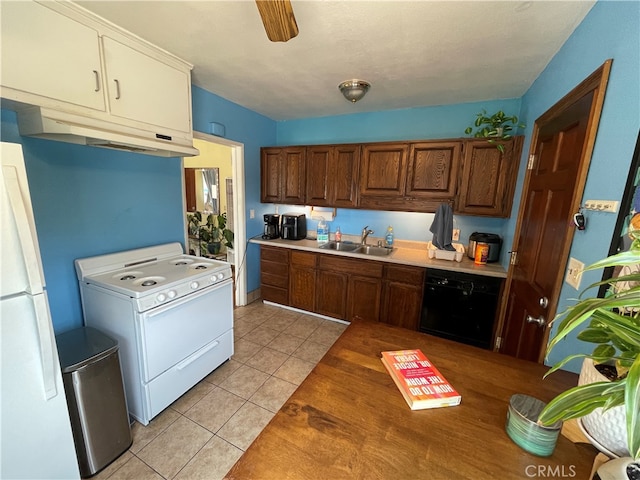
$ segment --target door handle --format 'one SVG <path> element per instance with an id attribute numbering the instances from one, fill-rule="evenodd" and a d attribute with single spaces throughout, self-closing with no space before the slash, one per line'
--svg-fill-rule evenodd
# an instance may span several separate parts
<path id="1" fill-rule="evenodd" d="M 121 95 L 120 90 L 120 83 L 118 79 L 114 79 L 115 84 L 116 88 L 116 94 L 115 98 L 116 100 L 120 99 Z"/>
<path id="2" fill-rule="evenodd" d="M 526 320 L 527 323 L 534 323 L 538 325 L 540 327 L 544 326 L 546 324 L 546 320 L 545 319 L 542 315 L 537 318 L 535 318 L 531 315 L 527 315 Z"/>
<path id="3" fill-rule="evenodd" d="M 544 296 L 539 299 L 539 303 L 540 307 L 545 308 L 547 308 L 548 304 L 548 298 L 545 296 Z"/>

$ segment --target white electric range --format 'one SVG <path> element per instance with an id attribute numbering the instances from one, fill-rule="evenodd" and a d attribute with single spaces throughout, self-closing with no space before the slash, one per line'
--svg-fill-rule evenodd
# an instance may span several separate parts
<path id="1" fill-rule="evenodd" d="M 226 360 L 233 354 L 233 287 L 231 267 L 229 263 L 184 254 L 178 242 L 76 260 L 75 265 L 80 286 L 85 324 L 96 328 L 116 338 L 119 344 L 125 390 L 130 415 L 144 425 Z"/>

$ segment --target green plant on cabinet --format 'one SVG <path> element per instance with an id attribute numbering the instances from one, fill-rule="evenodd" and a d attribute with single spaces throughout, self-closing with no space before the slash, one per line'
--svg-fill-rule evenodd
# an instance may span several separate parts
<path id="1" fill-rule="evenodd" d="M 487 111 L 483 109 L 477 116 L 473 126 L 470 126 L 465 129 L 465 134 L 469 135 L 473 133 L 473 136 L 477 138 L 487 138 L 489 143 L 496 143 L 496 140 L 508 140 L 512 138 L 511 132 L 516 128 L 525 128 L 524 124 L 518 122 L 518 116 L 508 116 L 501 109 L 489 117 Z M 504 153 L 504 145 L 500 144 L 496 144 L 497 149 Z M 474 126 L 476 129 L 474 133 Z"/>

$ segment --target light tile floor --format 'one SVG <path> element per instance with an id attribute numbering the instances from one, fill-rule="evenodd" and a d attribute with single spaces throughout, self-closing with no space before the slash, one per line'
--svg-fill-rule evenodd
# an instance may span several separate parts
<path id="1" fill-rule="evenodd" d="M 135 422 L 132 428 L 133 444 L 127 452 L 93 478 L 97 480 L 194 479 L 213 480 L 223 478 L 229 470 L 345 329 L 347 325 L 264 304 L 258 301 L 245 307 L 235 308 L 234 316 L 235 353 L 233 357 L 192 388 L 146 426 Z"/>

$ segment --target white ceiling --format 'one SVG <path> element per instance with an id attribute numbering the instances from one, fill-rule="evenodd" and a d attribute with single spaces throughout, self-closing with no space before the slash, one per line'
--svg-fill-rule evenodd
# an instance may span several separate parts
<path id="1" fill-rule="evenodd" d="M 591 0 L 569 1 L 425 1 L 291 0 L 300 34 L 287 43 L 268 41 L 254 0 L 212 1 L 78 1 L 82 6 L 193 64 L 192 80 L 195 85 L 275 120 L 282 120 L 519 97 L 523 95 L 595 3 Z M 352 78 L 364 79 L 373 85 L 369 93 L 355 105 L 347 102 L 336 88 L 340 82 Z"/>

